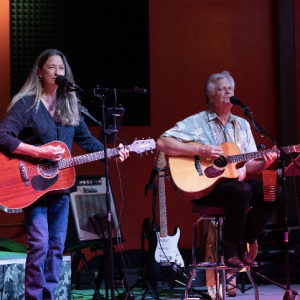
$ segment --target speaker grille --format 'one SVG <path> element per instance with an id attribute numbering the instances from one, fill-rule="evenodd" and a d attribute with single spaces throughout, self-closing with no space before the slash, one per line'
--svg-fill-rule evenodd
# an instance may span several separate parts
<path id="1" fill-rule="evenodd" d="M 84 247 L 87 241 L 102 240 L 108 237 L 107 211 L 106 196 L 106 179 L 102 176 L 93 177 L 89 176 L 78 176 L 75 182 L 80 183 L 77 192 L 71 193 L 71 197 L 69 215 L 69 221 L 66 242 L 65 248 Z M 122 238 L 121 228 L 119 228 L 119 223 L 117 211 L 115 205 L 113 194 L 111 190 L 110 183 L 109 185 L 111 198 L 112 228 L 112 236 L 114 239 L 118 237 Z M 103 216 L 100 222 L 91 217 L 95 214 Z M 82 182 L 86 182 L 87 184 L 82 184 Z"/>

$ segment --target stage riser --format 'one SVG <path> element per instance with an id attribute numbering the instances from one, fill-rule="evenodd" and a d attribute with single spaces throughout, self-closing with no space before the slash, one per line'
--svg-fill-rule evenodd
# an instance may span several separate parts
<path id="1" fill-rule="evenodd" d="M 21 263 L 15 263 L 11 262 L 7 264 L 0 265 L 0 299 L 5 300 L 19 300 L 24 299 L 25 267 L 25 260 Z M 71 261 L 69 256 L 63 260 L 60 276 L 59 284 L 56 290 L 55 296 L 55 300 L 60 300 L 62 299 L 71 300 Z M 1 259 L 1 253 L 0 255 L 0 261 Z"/>

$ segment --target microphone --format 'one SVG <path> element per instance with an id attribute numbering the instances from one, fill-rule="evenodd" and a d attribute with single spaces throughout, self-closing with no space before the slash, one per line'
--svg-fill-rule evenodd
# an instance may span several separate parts
<path id="1" fill-rule="evenodd" d="M 240 102 L 239 98 L 238 98 L 235 96 L 231 96 L 230 99 L 230 101 L 233 105 L 241 107 L 244 111 L 246 111 L 251 112 L 251 111 L 247 106 Z"/>
<path id="2" fill-rule="evenodd" d="M 69 88 L 76 90 L 74 89 L 78 89 L 82 91 L 83 91 L 79 86 L 74 83 L 72 83 L 69 81 L 68 80 L 65 76 L 60 75 L 56 77 L 55 82 L 59 87 L 66 87 L 64 88 L 71 89 Z M 71 91 L 73 90 L 68 90 Z"/>

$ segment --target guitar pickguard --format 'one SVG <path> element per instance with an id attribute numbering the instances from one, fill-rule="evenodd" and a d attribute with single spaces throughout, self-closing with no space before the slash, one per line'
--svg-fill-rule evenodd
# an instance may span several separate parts
<path id="1" fill-rule="evenodd" d="M 180 253 L 178 249 L 178 243 L 180 235 L 180 230 L 178 227 L 176 233 L 174 236 L 160 237 L 160 233 L 159 232 L 155 233 L 157 234 L 157 244 L 155 252 L 155 260 L 162 266 L 170 265 L 170 263 L 175 263 L 179 265 L 180 267 L 184 267 L 184 262 Z"/>
<path id="2" fill-rule="evenodd" d="M 58 173 L 55 177 L 49 178 L 44 178 L 44 177 L 39 175 L 32 178 L 31 182 L 32 188 L 36 191 L 43 191 L 49 188 L 54 185 L 57 181 L 59 177 L 59 175 Z"/>
<path id="3" fill-rule="evenodd" d="M 215 178 L 223 174 L 225 170 L 226 169 L 217 169 L 213 166 L 209 166 L 211 167 L 207 167 L 204 172 L 205 174 L 208 178 Z"/>

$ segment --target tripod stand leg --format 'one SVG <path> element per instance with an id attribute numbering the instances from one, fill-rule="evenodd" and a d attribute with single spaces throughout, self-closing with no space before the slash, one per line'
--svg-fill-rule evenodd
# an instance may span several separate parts
<path id="1" fill-rule="evenodd" d="M 73 252 L 71 252 L 71 256 L 73 259 L 73 261 L 71 267 L 71 283 L 75 283 L 76 288 L 77 286 L 76 278 L 77 276 L 77 270 L 80 262 L 80 258 L 81 250 L 77 250 Z"/>
<path id="2" fill-rule="evenodd" d="M 105 264 L 106 262 L 105 253 L 104 256 L 101 262 L 101 264 L 99 268 L 95 284 L 98 291 L 100 289 L 101 285 L 102 282 L 105 276 L 105 272 L 106 268 Z M 97 299 L 97 295 L 95 290 L 92 300 L 96 300 Z M 108 292 L 107 285 L 107 278 L 105 278 L 106 290 L 106 296 Z"/>
<path id="3" fill-rule="evenodd" d="M 250 272 L 250 271 L 249 267 L 246 267 L 246 272 L 250 281 L 252 285 L 255 290 L 255 299 L 258 300 L 259 300 L 259 296 L 257 287 Z"/>
<path id="4" fill-rule="evenodd" d="M 124 278 L 124 284 L 127 295 L 127 298 L 130 299 L 134 299 L 134 297 L 132 293 L 128 283 L 127 276 L 124 276 L 124 273 L 118 261 L 114 258 L 115 265 L 121 278 Z"/>
<path id="5" fill-rule="evenodd" d="M 153 299 L 158 300 L 159 300 L 159 298 L 156 293 L 156 292 L 150 283 L 146 280 L 146 282 L 151 293 L 153 297 Z"/>
<path id="6" fill-rule="evenodd" d="M 98 298 L 98 300 L 102 300 L 101 296 L 99 292 L 99 290 L 96 285 L 91 274 L 90 270 L 89 270 L 85 256 L 83 253 L 80 253 L 80 256 L 82 260 L 87 272 L 96 294 Z"/>
<path id="7" fill-rule="evenodd" d="M 251 273 L 258 277 L 275 285 L 287 291 L 291 291 L 286 289 L 288 288 L 272 280 L 261 274 L 254 271 L 250 270 Z M 295 296 L 300 295 L 297 292 L 292 290 L 293 295 Z"/>

